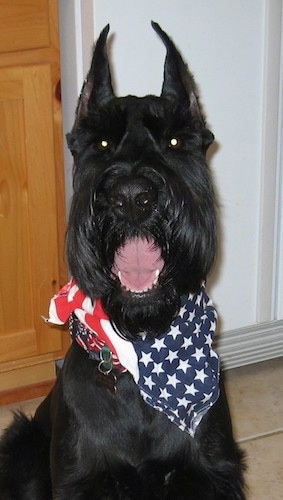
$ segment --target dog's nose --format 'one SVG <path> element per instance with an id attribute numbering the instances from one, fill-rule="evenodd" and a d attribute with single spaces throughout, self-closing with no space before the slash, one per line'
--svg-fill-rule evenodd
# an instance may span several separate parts
<path id="1" fill-rule="evenodd" d="M 116 214 L 122 217 L 132 216 L 136 218 L 147 218 L 152 212 L 157 205 L 158 197 L 158 193 L 156 188 L 149 180 L 142 178 L 135 179 L 125 179 L 121 180 L 116 184 L 108 195 L 108 199 Z"/>

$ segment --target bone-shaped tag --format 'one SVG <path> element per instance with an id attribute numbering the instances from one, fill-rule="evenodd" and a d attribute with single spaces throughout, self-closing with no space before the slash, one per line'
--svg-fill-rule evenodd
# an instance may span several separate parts
<path id="1" fill-rule="evenodd" d="M 98 367 L 96 367 L 96 383 L 99 387 L 103 387 L 107 389 L 114 395 L 116 395 L 117 391 L 117 387 L 116 382 L 117 382 L 117 378 L 112 372 L 108 373 L 104 373 L 100 371 Z"/>

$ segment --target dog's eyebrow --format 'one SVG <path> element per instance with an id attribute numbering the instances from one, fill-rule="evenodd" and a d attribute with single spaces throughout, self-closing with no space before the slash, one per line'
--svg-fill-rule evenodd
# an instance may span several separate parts
<path id="1" fill-rule="evenodd" d="M 90 123 L 90 126 L 94 131 L 96 135 L 107 134 L 112 136 L 119 135 L 125 129 L 128 118 L 126 110 L 125 110 L 117 105 L 110 106 L 106 106 L 99 115 L 98 113 L 93 115 Z M 115 127 L 113 127 L 113 123 L 115 123 Z"/>
<path id="2" fill-rule="evenodd" d="M 164 130 L 166 126 L 166 123 L 164 117 L 160 116 L 153 115 L 146 112 L 143 116 L 143 125 L 154 135 L 160 135 Z"/>

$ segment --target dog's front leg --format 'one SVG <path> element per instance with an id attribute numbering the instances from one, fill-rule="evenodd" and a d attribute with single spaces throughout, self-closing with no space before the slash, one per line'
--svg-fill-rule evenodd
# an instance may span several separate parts
<path id="1" fill-rule="evenodd" d="M 118 498 L 129 499 L 134 497 L 128 496 L 123 497 L 117 496 L 116 488 L 112 478 L 107 474 L 99 474 L 94 482 L 89 478 L 67 485 L 60 485 L 54 486 L 53 490 L 52 499 L 57 500 L 118 500 Z"/>
<path id="2" fill-rule="evenodd" d="M 50 456 L 52 491 L 52 500 L 91 500 L 143 499 L 147 496 L 141 496 L 141 482 L 135 467 L 131 466 L 128 459 L 131 447 L 125 444 L 127 433 L 122 437 L 122 424 L 126 403 L 121 403 L 123 390 L 119 389 L 119 396 L 113 396 L 107 389 L 97 387 L 95 382 L 96 372 L 96 363 L 88 359 L 82 349 L 75 344 L 70 350 L 66 358 L 54 391 L 51 407 L 52 421 L 52 432 Z M 116 447 L 121 441 L 124 447 L 122 451 Z M 133 405 L 134 395 L 130 401 Z"/>
<path id="3" fill-rule="evenodd" d="M 64 450 L 52 450 L 53 459 L 52 460 L 52 500 L 150 500 L 159 500 L 165 498 L 165 479 L 163 470 L 159 471 L 157 465 L 153 464 L 141 470 L 126 464 L 112 467 L 110 470 L 84 472 L 79 456 L 75 458 L 72 447 L 72 460 L 66 459 L 70 452 L 67 448 Z M 61 461 L 58 457 L 60 453 Z M 72 469 L 73 473 L 69 473 Z"/>
<path id="4" fill-rule="evenodd" d="M 118 499 L 116 492 L 116 482 L 106 468 L 98 444 L 96 452 L 94 452 L 95 442 L 94 434 L 92 435 L 86 427 L 84 419 L 78 421 L 76 416 L 71 412 L 69 407 L 63 401 L 62 393 L 58 409 L 54 416 L 50 454 L 50 461 L 52 492 L 52 500 L 89 500 L 93 499 L 116 500 Z"/>
<path id="5" fill-rule="evenodd" d="M 61 439 L 57 439 L 55 432 L 54 434 L 55 438 L 51 445 L 51 471 L 52 493 L 52 500 L 111 500 L 118 500 L 116 489 L 116 483 L 111 474 L 104 470 L 99 470 L 98 461 L 93 461 L 88 459 L 89 453 L 87 446 L 80 444 L 71 437 L 69 427 L 67 432 L 61 435 Z M 74 425 L 73 430 L 76 436 L 76 426 Z"/>

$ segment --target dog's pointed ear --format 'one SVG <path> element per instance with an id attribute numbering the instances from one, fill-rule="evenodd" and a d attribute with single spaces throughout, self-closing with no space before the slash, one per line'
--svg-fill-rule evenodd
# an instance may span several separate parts
<path id="1" fill-rule="evenodd" d="M 106 47 L 107 36 L 108 36 L 110 26 L 108 25 L 102 30 L 94 48 L 90 69 L 82 88 L 77 107 L 76 114 L 76 118 L 74 128 L 80 119 L 86 116 L 90 107 L 95 106 L 99 103 L 100 105 L 106 102 L 114 96 L 111 80 L 111 76 Z"/>
<path id="2" fill-rule="evenodd" d="M 186 99 L 189 103 L 191 114 L 204 124 L 204 119 L 202 115 L 198 101 L 194 79 L 183 60 L 179 52 L 173 42 L 165 32 L 161 28 L 158 24 L 152 21 L 152 26 L 162 40 L 166 48 L 167 52 L 164 67 L 164 77 L 161 96 L 167 97 L 173 100 L 178 101 Z"/>

